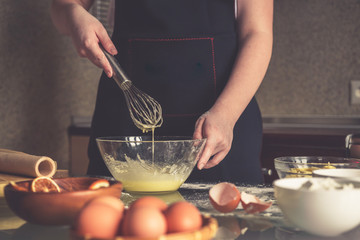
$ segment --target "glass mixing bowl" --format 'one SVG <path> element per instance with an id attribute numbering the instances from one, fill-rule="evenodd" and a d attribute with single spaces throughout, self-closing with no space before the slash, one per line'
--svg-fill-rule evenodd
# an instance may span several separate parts
<path id="1" fill-rule="evenodd" d="M 284 157 L 279 157 L 274 159 L 275 168 L 278 174 L 279 178 L 302 177 L 312 177 L 313 171 L 319 169 L 327 169 L 350 168 L 360 168 L 360 159 L 328 156 L 286 156 Z"/>
<path id="2" fill-rule="evenodd" d="M 105 163 L 113 177 L 117 180 L 122 182 L 124 190 L 131 192 L 167 192 L 176 191 L 188 177 L 196 164 L 199 158 L 206 141 L 206 139 L 201 139 L 195 140 L 190 137 L 173 137 L 156 136 L 153 142 L 151 136 L 126 136 L 122 137 L 101 137 L 96 139 L 100 152 Z"/>

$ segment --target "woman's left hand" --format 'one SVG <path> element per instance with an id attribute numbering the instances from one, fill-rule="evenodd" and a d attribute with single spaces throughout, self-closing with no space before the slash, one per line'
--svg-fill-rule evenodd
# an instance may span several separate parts
<path id="1" fill-rule="evenodd" d="M 213 112 L 210 110 L 199 117 L 195 125 L 195 130 L 193 136 L 194 139 L 198 139 L 207 138 L 207 140 L 202 154 L 197 164 L 198 169 L 207 169 L 215 166 L 221 162 L 229 152 L 231 148 L 233 137 L 233 124 L 227 122 L 222 114 Z"/>

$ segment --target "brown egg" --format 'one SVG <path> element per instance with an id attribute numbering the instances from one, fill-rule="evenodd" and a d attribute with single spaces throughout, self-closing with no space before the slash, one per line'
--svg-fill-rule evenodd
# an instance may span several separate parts
<path id="1" fill-rule="evenodd" d="M 115 197 L 105 196 L 107 197 L 100 197 L 93 200 L 84 207 L 79 214 L 75 224 L 75 230 L 78 235 L 83 236 L 90 236 L 94 238 L 103 238 L 107 239 L 115 237 L 117 233 L 123 213 L 124 209 L 124 205 L 121 200 Z"/>
<path id="2" fill-rule="evenodd" d="M 163 214 L 158 208 L 154 207 L 138 206 L 140 207 L 132 207 L 128 209 L 125 216 L 121 227 L 122 229 L 122 234 L 126 236 L 132 236 L 142 238 L 147 238 L 158 237 L 166 233 L 166 229 L 167 229 L 165 216 Z"/>
<path id="3" fill-rule="evenodd" d="M 231 216 L 227 215 L 225 216 L 217 216 L 217 220 L 219 224 L 218 227 L 217 236 L 221 236 L 224 239 L 236 239 L 242 234 L 247 231 L 240 226 L 238 217 L 236 216 Z"/>
<path id="4" fill-rule="evenodd" d="M 91 200 L 89 204 L 101 203 L 113 207 L 113 208 L 122 212 L 124 211 L 124 206 L 123 202 L 119 199 L 115 197 L 109 196 L 102 196 L 104 197 L 99 197 L 92 200 Z"/>
<path id="5" fill-rule="evenodd" d="M 151 196 L 145 196 L 138 199 L 131 203 L 130 208 L 139 207 L 141 206 L 154 207 L 162 211 L 163 211 L 167 208 L 167 204 L 161 199 L 157 197 Z"/>
<path id="6" fill-rule="evenodd" d="M 241 197 L 240 192 L 233 183 L 223 182 L 215 185 L 210 189 L 209 194 L 209 198 L 212 205 L 216 210 L 223 213 L 227 213 L 232 211 L 236 209 L 240 201 Z"/>
<path id="7" fill-rule="evenodd" d="M 200 211 L 192 204 L 188 202 L 184 201 L 180 201 L 174 203 L 170 205 L 166 211 L 164 212 L 167 223 L 167 228 L 168 226 L 167 233 L 184 232 L 194 231 L 200 229 L 202 225 L 202 217 Z"/>
<path id="8" fill-rule="evenodd" d="M 124 210 L 122 218 L 118 229 L 118 234 L 116 235 L 122 236 L 126 236 L 127 231 L 126 233 L 126 231 L 124 221 L 125 223 L 126 216 L 129 210 L 128 208 L 124 208 Z"/>

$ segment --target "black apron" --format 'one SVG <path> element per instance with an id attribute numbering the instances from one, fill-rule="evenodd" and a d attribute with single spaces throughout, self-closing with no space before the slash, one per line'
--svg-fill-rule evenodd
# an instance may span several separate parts
<path id="1" fill-rule="evenodd" d="M 200 115 L 209 110 L 224 87 L 229 77 L 237 52 L 238 45 L 237 41 L 235 13 L 233 0 L 116 0 L 115 15 L 115 25 L 112 39 L 117 48 L 119 53 L 116 57 L 136 87 L 158 100 L 163 109 L 164 124 L 155 130 L 155 134 L 161 136 L 192 136 L 196 121 Z M 224 160 L 217 166 L 207 170 L 200 171 L 195 168 L 187 181 L 206 182 L 227 181 L 243 183 L 263 183 L 259 158 L 261 149 L 262 129 L 261 115 L 256 100 L 252 100 L 236 124 L 234 130 L 234 138 L 231 150 Z M 135 127 L 130 117 L 123 94 L 114 81 L 107 78 L 104 73 L 100 80 L 95 110 L 92 122 L 92 130 L 89 148 L 89 156 L 90 160 L 88 174 L 105 175 L 110 175 L 101 157 L 95 142 L 95 137 L 106 136 L 134 136 L 142 134 L 141 130 Z"/>

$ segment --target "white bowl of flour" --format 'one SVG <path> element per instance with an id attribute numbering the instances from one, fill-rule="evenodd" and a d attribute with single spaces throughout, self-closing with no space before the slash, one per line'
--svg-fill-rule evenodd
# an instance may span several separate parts
<path id="1" fill-rule="evenodd" d="M 344 179 L 320 178 L 288 178 L 275 180 L 273 184 L 277 202 L 285 217 L 297 227 L 307 232 L 315 235 L 328 237 L 333 236 L 337 236 L 353 229 L 360 224 L 360 183 L 351 181 Z"/>

